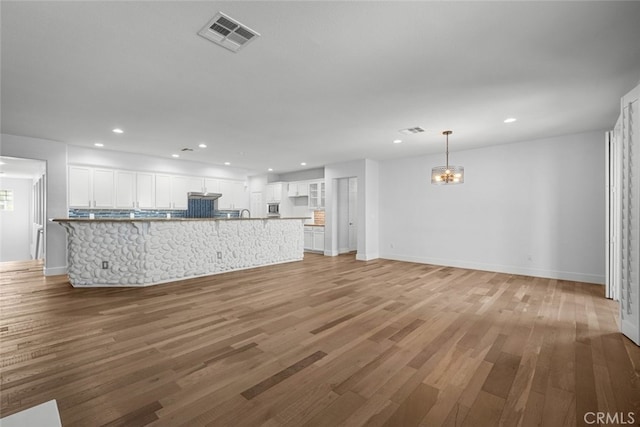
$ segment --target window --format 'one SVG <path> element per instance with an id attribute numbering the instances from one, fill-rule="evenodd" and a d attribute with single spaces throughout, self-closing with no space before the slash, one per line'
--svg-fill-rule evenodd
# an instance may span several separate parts
<path id="1" fill-rule="evenodd" d="M 0 211 L 13 211 L 14 206 L 13 203 L 14 198 L 13 197 L 13 190 L 0 190 Z"/>

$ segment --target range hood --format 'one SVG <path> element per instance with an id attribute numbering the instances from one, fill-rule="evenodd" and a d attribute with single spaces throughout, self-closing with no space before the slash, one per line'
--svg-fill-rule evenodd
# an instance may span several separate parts
<path id="1" fill-rule="evenodd" d="M 188 192 L 188 199 L 203 200 L 215 200 L 221 197 L 223 195 L 220 193 L 213 193 L 193 192 Z"/>

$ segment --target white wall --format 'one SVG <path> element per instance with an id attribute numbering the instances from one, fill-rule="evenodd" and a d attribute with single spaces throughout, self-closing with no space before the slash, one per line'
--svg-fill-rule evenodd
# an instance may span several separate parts
<path id="1" fill-rule="evenodd" d="M 217 167 L 202 163 L 178 159 L 172 159 L 106 150 L 68 145 L 68 163 L 111 168 L 185 175 L 232 179 L 247 181 L 247 170 L 229 167 Z"/>
<path id="2" fill-rule="evenodd" d="M 0 234 L 2 237 L 0 240 L 0 262 L 11 261 L 19 261 L 33 259 L 30 253 L 32 208 L 31 210 L 32 188 L 32 179 L 0 178 L 0 189 L 7 190 L 13 190 L 14 203 L 14 207 L 13 211 L 0 211 Z"/>
<path id="3" fill-rule="evenodd" d="M 1 134 L 0 155 L 5 156 L 41 160 L 45 161 L 47 165 L 47 190 L 46 213 L 47 218 L 63 218 L 68 215 L 67 204 L 67 144 L 55 141 L 4 134 Z M 67 261 L 66 252 L 66 231 L 59 225 L 48 221 L 45 225 L 45 264 L 44 275 L 65 274 Z"/>
<path id="4" fill-rule="evenodd" d="M 450 153 L 450 163 L 465 166 L 465 183 L 457 186 L 436 186 L 430 184 L 430 169 L 444 162 L 444 153 L 440 155 L 384 161 L 380 165 L 380 257 L 385 258 L 597 283 L 604 283 L 604 130 L 546 139 Z"/>
<path id="5" fill-rule="evenodd" d="M 365 247 L 365 257 L 357 257 L 358 259 L 367 260 L 379 258 L 379 234 L 380 224 L 379 220 L 380 198 L 380 174 L 378 162 L 367 159 L 365 161 L 365 180 L 358 179 L 358 185 L 357 189 L 358 193 L 357 203 L 359 212 L 363 203 L 364 205 L 364 221 L 358 215 L 358 245 L 360 245 L 360 228 L 363 222 L 366 234 Z M 364 181 L 364 185 L 360 184 Z"/>
<path id="6" fill-rule="evenodd" d="M 277 180 L 277 181 L 281 181 L 290 182 L 296 181 L 315 180 L 324 178 L 324 168 L 315 168 L 313 169 L 309 169 L 279 174 Z"/>

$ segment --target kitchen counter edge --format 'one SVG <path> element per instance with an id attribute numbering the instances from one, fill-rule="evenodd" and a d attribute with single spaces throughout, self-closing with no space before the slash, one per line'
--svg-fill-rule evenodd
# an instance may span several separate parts
<path id="1" fill-rule="evenodd" d="M 161 222 L 177 221 L 181 222 L 188 221 L 240 221 L 263 220 L 288 220 L 295 219 L 304 220 L 311 219 L 308 217 L 256 217 L 254 218 L 97 218 L 93 219 L 89 218 L 56 218 L 50 219 L 50 221 L 57 222 L 144 222 L 163 221 Z"/>

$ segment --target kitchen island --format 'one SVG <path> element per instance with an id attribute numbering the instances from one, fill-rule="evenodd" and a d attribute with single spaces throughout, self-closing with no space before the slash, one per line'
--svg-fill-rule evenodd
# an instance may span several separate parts
<path id="1" fill-rule="evenodd" d="M 286 218 L 176 218 L 92 219 L 80 218 L 52 219 L 68 231 L 68 272 L 70 283 L 75 287 L 146 286 L 190 278 L 262 266 L 303 260 L 303 229 L 304 217 Z"/>

